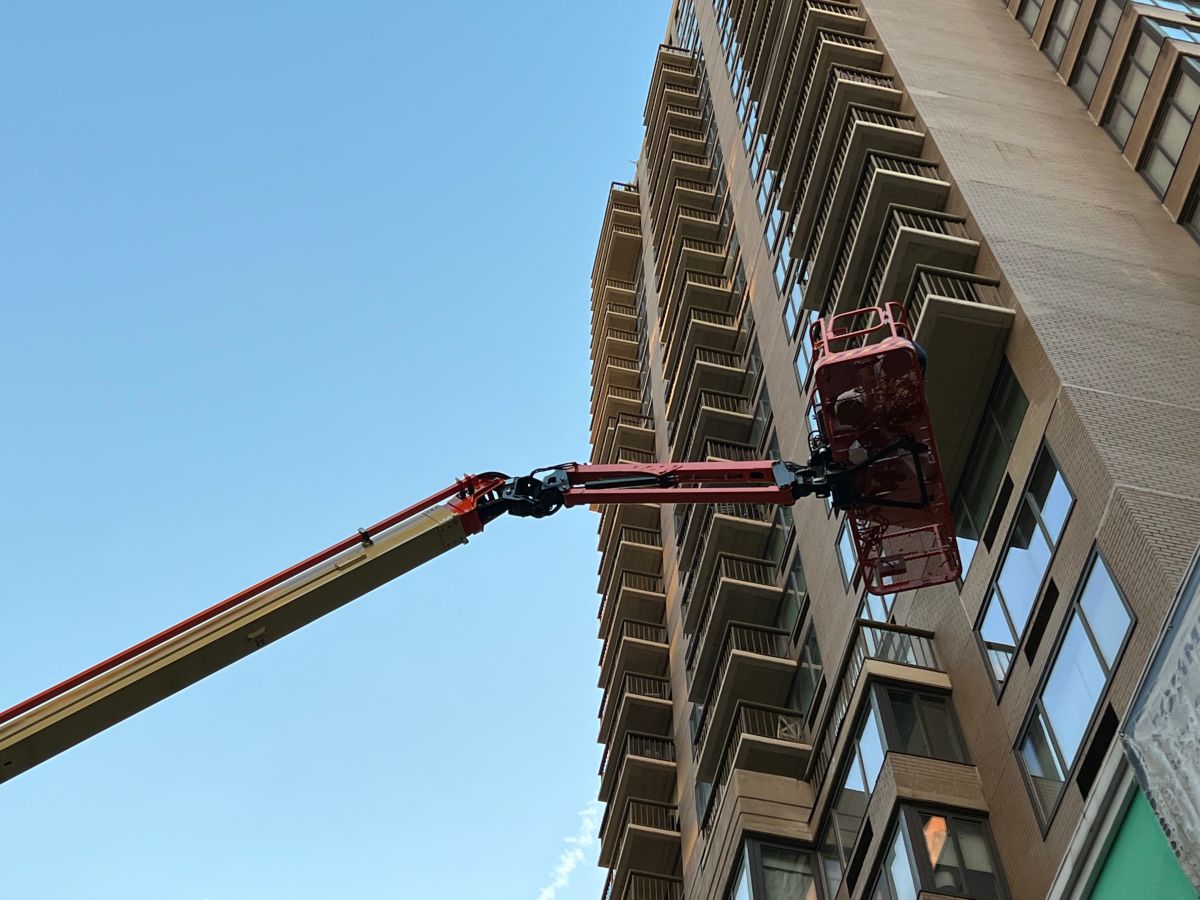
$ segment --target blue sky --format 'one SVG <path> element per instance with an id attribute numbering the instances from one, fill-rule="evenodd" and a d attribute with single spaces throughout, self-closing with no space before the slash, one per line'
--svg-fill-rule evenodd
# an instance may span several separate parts
<path id="1" fill-rule="evenodd" d="M 0 249 L 4 288 L 0 534 L 4 563 L 0 628 L 0 708 L 14 703 L 475 469 L 522 470 L 588 455 L 588 281 L 609 180 L 631 177 L 654 48 L 664 31 L 668 2 L 545 3 L 388 4 L 40 4 L 7 14 L 0 38 L 0 70 L 7 86 L 0 146 Z M 597 789 L 595 519 L 577 509 L 548 522 L 500 521 L 487 535 L 0 787 L 0 897 L 184 900 L 478 897 L 529 900 L 598 898 L 603 880 L 591 846 L 563 889 L 543 893 Z"/>

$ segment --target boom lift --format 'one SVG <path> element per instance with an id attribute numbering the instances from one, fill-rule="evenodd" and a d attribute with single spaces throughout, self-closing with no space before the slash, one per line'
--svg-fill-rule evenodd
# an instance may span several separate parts
<path id="1" fill-rule="evenodd" d="M 504 514 L 542 519 L 564 507 L 630 503 L 790 505 L 804 496 L 824 497 L 850 517 L 868 590 L 879 594 L 952 581 L 959 575 L 959 564 L 923 391 L 923 363 L 897 307 L 858 310 L 853 321 L 836 317 L 814 329 L 816 391 L 820 402 L 821 430 L 810 437 L 811 458 L 805 466 L 779 461 L 583 465 L 569 462 L 513 478 L 494 472 L 471 475 L 241 592 L 0 713 L 0 779 L 1 783 L 458 545 Z"/>

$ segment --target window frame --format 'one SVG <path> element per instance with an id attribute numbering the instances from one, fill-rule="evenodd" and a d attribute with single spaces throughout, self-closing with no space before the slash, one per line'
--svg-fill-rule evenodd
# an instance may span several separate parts
<path id="1" fill-rule="evenodd" d="M 1048 26 L 1042 40 L 1040 48 L 1042 52 L 1054 65 L 1056 70 L 1061 67 L 1070 36 L 1082 8 L 1081 0 L 1055 0 Z M 1062 11 L 1070 3 L 1075 3 L 1075 13 L 1065 30 L 1059 27 L 1060 23 L 1059 18 Z M 1052 35 L 1057 35 L 1061 40 L 1061 48 L 1056 59 L 1049 51 L 1049 45 Z"/>
<path id="2" fill-rule="evenodd" d="M 1010 682 L 1014 662 L 1027 637 L 1044 592 L 1078 499 L 1048 441 L 1044 437 L 1016 503 L 1003 546 L 973 627 L 973 631 L 998 702 Z M 1050 544 L 1050 554 L 1031 601 L 1029 614 L 1019 632 L 1016 628 L 1002 595 L 998 590 L 998 583 L 1003 571 L 1022 507 L 1030 497 L 1030 489 L 1044 455 L 1050 458 L 1069 495 L 1070 500 L 1058 538 Z M 996 598 L 1000 598 L 1002 615 L 1015 635 L 1012 657 L 1002 682 L 997 682 L 982 629 L 990 604 Z M 1035 527 L 1048 533 L 1041 508 L 1035 505 Z"/>
<path id="3" fill-rule="evenodd" d="M 1112 92 L 1106 103 L 1101 120 L 1101 127 L 1117 145 L 1123 154 L 1138 115 L 1145 100 L 1145 94 L 1162 51 L 1164 36 L 1146 23 L 1153 21 L 1147 18 L 1141 18 L 1134 36 L 1125 49 L 1113 86 Z M 1143 89 L 1136 108 L 1132 110 L 1122 102 L 1121 87 L 1131 66 L 1146 78 L 1146 85 Z M 1135 49 L 1144 35 L 1159 48 L 1154 64 L 1148 72 L 1142 70 L 1135 62 Z M 1118 104 L 1130 117 L 1130 129 L 1120 142 L 1112 127 L 1112 112 Z"/>
<path id="4" fill-rule="evenodd" d="M 917 842 L 921 834 L 920 817 L 924 815 L 944 817 L 948 823 L 947 838 L 952 841 L 961 873 L 964 854 L 954 826 L 955 819 L 980 827 L 995 874 L 1000 897 L 1004 900 L 1011 898 L 1001 859 L 991 830 L 988 815 L 976 811 L 959 809 L 934 803 L 899 803 L 887 829 L 881 847 L 891 848 L 901 828 L 905 831 L 904 841 L 912 868 L 918 882 L 915 886 L 918 897 L 922 892 L 943 893 L 936 885 L 932 866 L 927 855 L 917 852 Z M 884 874 L 885 853 L 881 853 L 871 879 L 866 884 L 877 886 L 879 877 Z M 949 896 L 966 896 L 956 891 Z"/>
<path id="5" fill-rule="evenodd" d="M 1089 22 L 1080 46 L 1080 50 L 1067 83 L 1086 105 L 1090 107 L 1099 80 L 1115 40 L 1115 30 L 1111 34 L 1101 26 L 1101 14 L 1109 0 L 1099 0 L 1093 8 Z M 1097 30 L 1106 36 L 1108 45 L 1105 54 L 1105 60 L 1101 65 L 1100 70 L 1094 70 L 1086 55 Z M 1085 67 L 1095 76 L 1089 96 L 1084 98 L 1078 89 L 1080 70 Z M 1118 11 L 1118 24 L 1125 5 L 1125 0 L 1110 0 L 1116 4 Z"/>
<path id="6" fill-rule="evenodd" d="M 1138 172 L 1160 201 L 1165 197 L 1174 181 L 1186 144 L 1195 130 L 1196 122 L 1200 114 L 1193 114 L 1190 121 L 1188 132 L 1180 149 L 1178 158 L 1173 159 L 1159 143 L 1158 138 L 1167 115 L 1173 110 L 1188 118 L 1174 96 L 1181 82 L 1185 79 L 1190 79 L 1195 87 L 1200 91 L 1200 61 L 1186 55 L 1180 55 L 1168 80 L 1168 85 L 1161 102 L 1158 108 L 1136 167 Z M 1150 179 L 1147 169 L 1151 154 L 1156 149 L 1167 159 L 1172 162 L 1171 177 L 1160 193 L 1158 186 Z M 1190 58 L 1192 63 L 1188 64 Z"/>
<path id="7" fill-rule="evenodd" d="M 1106 700 L 1138 621 L 1134 610 L 1099 548 L 1098 543 L 1093 544 L 1055 638 L 1047 663 L 1040 674 L 1014 745 L 1014 753 L 1044 840 L 1051 828 L 1080 764 L 1086 756 L 1086 748 L 1106 705 Z M 1071 626 L 1076 616 L 1080 617 L 1090 646 L 1103 666 L 1103 655 L 1082 610 L 1082 597 L 1098 562 L 1104 566 L 1118 597 L 1129 617 L 1129 623 L 1109 669 L 1105 673 L 1105 681 L 1082 733 L 1080 744 L 1070 765 L 1064 768 L 1062 788 L 1051 809 L 1044 812 L 1023 755 L 1022 749 L 1035 717 L 1040 713 L 1057 762 L 1061 764 L 1063 757 L 1053 726 L 1042 702 L 1042 694 L 1054 671 Z"/>

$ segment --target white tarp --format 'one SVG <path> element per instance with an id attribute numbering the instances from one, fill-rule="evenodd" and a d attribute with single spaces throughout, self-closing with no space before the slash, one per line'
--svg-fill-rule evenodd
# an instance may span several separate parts
<path id="1" fill-rule="evenodd" d="M 1183 869 L 1194 885 L 1200 890 L 1200 599 L 1200 550 L 1184 579 L 1176 603 L 1153 659 L 1141 683 L 1120 735 L 1140 784 L 1157 815 Z"/>

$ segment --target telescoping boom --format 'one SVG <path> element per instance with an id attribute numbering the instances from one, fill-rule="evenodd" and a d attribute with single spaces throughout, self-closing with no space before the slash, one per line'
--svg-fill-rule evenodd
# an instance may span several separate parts
<path id="1" fill-rule="evenodd" d="M 0 713 L 0 783 L 13 777 L 462 543 L 501 515 L 544 518 L 565 507 L 631 503 L 792 505 L 799 497 L 820 496 L 850 516 L 869 591 L 880 593 L 913 589 L 956 579 L 960 569 L 922 388 L 921 359 L 897 312 L 877 307 L 876 333 L 837 328 L 837 317 L 814 339 L 822 428 L 810 438 L 810 460 L 804 465 L 780 461 L 584 465 L 569 462 L 513 478 L 494 472 L 468 476 L 413 505 Z M 853 344 L 843 352 L 832 349 L 838 339 Z"/>

